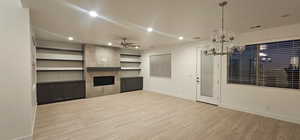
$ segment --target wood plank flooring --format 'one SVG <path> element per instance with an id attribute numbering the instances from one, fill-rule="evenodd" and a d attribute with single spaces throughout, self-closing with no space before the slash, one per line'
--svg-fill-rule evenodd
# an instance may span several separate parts
<path id="1" fill-rule="evenodd" d="M 290 123 L 241 112 L 226 109 L 202 103 L 195 102 L 159 94 L 142 91 L 133 92 L 87 99 L 44 105 L 38 106 L 37 113 L 36 123 L 34 131 L 34 140 L 150 140 L 241 140 L 300 140 L 300 125 Z"/>

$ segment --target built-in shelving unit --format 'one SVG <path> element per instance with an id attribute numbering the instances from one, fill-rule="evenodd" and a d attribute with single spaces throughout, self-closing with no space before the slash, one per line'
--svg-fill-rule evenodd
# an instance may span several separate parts
<path id="1" fill-rule="evenodd" d="M 81 44 L 76 44 L 64 42 L 49 41 L 45 41 L 37 40 L 36 52 L 37 66 L 37 98 L 38 104 L 43 104 L 76 99 L 85 98 L 85 91 L 84 68 L 84 59 L 83 55 L 84 51 Z"/>
<path id="2" fill-rule="evenodd" d="M 142 60 L 141 59 L 141 55 L 140 51 L 136 50 L 124 50 L 126 49 L 122 50 L 120 54 L 121 72 L 121 77 L 133 77 L 140 76 Z"/>
<path id="3" fill-rule="evenodd" d="M 48 41 L 44 41 L 38 40 L 37 43 L 36 51 L 37 67 L 37 75 L 38 83 L 48 82 L 69 81 L 80 80 L 84 80 L 83 75 L 83 69 L 84 71 L 83 62 L 84 64 L 83 55 L 83 49 L 81 45 L 82 44 L 75 44 L 62 42 Z"/>
<path id="4" fill-rule="evenodd" d="M 143 78 L 141 75 L 141 70 L 142 70 L 141 66 L 142 62 L 140 51 L 136 50 L 122 50 L 125 51 L 120 54 L 121 72 L 121 76 L 120 80 L 121 88 L 120 92 L 128 92 L 138 90 L 142 90 L 143 88 Z"/>

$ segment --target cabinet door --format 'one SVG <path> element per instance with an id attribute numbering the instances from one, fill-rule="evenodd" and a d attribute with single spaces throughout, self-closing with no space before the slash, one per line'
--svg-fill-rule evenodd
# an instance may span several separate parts
<path id="1" fill-rule="evenodd" d="M 58 101 L 63 100 L 64 97 L 56 90 L 61 87 L 57 86 L 59 85 L 53 84 L 37 84 L 37 98 L 38 104 L 43 104 L 50 103 Z"/>
<path id="2" fill-rule="evenodd" d="M 84 98 L 85 96 L 85 82 L 74 82 L 72 83 L 65 83 L 64 86 L 64 90 L 63 92 L 65 101 L 66 100 L 77 99 Z"/>
<path id="3" fill-rule="evenodd" d="M 65 82 L 61 82 L 45 83 L 41 83 L 37 84 L 37 96 L 38 104 L 43 104 L 52 103 L 56 102 L 69 100 L 76 99 L 85 98 L 85 82 L 83 81 L 67 81 Z"/>
<path id="4" fill-rule="evenodd" d="M 139 77 L 138 80 L 138 90 L 142 90 L 143 88 L 143 77 Z"/>
<path id="5" fill-rule="evenodd" d="M 142 77 L 137 77 L 133 78 L 125 78 L 121 79 L 121 92 L 126 92 L 138 90 L 142 90 L 143 86 L 143 82 Z"/>

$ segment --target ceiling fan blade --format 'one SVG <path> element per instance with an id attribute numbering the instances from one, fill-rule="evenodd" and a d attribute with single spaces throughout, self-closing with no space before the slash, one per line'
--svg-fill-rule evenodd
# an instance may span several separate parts
<path id="1" fill-rule="evenodd" d="M 128 42 L 128 39 L 123 37 L 120 43 L 122 47 L 126 48 L 133 47 L 138 47 L 141 45 L 136 44 L 138 43 L 132 42 Z"/>

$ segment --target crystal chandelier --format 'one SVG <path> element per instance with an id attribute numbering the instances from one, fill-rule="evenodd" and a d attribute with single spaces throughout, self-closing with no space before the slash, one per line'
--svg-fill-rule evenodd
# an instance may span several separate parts
<path id="1" fill-rule="evenodd" d="M 204 53 L 207 55 L 227 55 L 232 53 L 235 51 L 240 51 L 240 52 L 244 50 L 244 47 L 240 46 L 235 46 L 233 42 L 235 39 L 233 32 L 226 32 L 224 29 L 224 10 L 225 6 L 229 3 L 226 1 L 222 1 L 224 2 L 219 3 L 219 5 L 221 8 L 221 15 L 222 13 L 221 20 L 221 29 L 217 31 L 215 31 L 213 36 L 212 38 L 212 42 L 213 44 L 210 49 L 206 50 Z"/>

